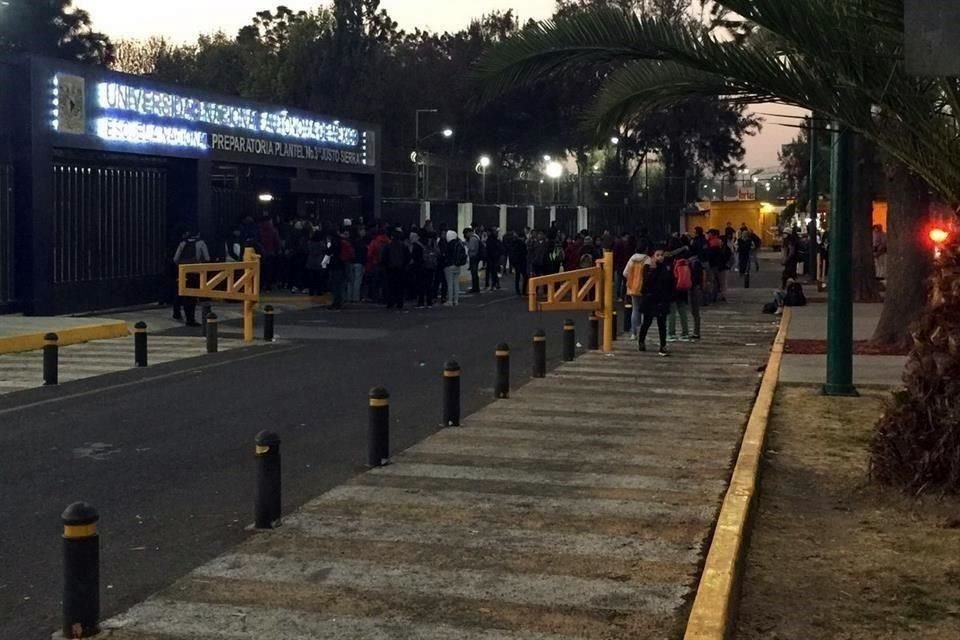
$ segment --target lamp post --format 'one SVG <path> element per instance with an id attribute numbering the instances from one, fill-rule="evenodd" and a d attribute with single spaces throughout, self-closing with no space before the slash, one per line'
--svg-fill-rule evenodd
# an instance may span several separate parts
<path id="1" fill-rule="evenodd" d="M 482 202 L 486 204 L 486 172 L 491 163 L 489 156 L 483 155 L 479 160 L 478 166 L 482 177 Z"/>
<path id="2" fill-rule="evenodd" d="M 415 149 L 414 151 L 416 160 L 415 195 L 417 200 L 421 200 L 420 183 L 420 163 L 421 157 L 419 151 L 419 146 L 421 141 L 420 134 L 420 115 L 424 113 L 438 113 L 438 109 L 417 109 L 415 112 Z"/>
<path id="3" fill-rule="evenodd" d="M 559 199 L 559 180 L 563 174 L 563 168 L 562 164 L 556 161 L 550 161 L 546 167 L 545 172 L 548 177 L 554 180 L 554 195 L 553 202 L 556 203 Z"/>

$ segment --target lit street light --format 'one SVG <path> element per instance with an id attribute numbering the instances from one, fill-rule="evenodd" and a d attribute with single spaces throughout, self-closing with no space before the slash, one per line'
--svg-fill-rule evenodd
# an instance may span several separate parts
<path id="1" fill-rule="evenodd" d="M 480 170 L 482 177 L 482 202 L 486 203 L 486 169 L 491 165 L 491 160 L 489 156 L 483 155 L 479 160 L 478 166 Z"/>
<path id="2" fill-rule="evenodd" d="M 455 134 L 454 133 L 453 129 L 449 128 L 445 128 L 442 132 L 442 134 L 445 138 L 449 138 L 453 136 Z"/>
<path id="3" fill-rule="evenodd" d="M 555 201 L 559 199 L 559 179 L 563 174 L 563 165 L 555 160 L 547 164 L 545 172 L 548 177 L 554 180 L 555 193 L 554 198 Z"/>
<path id="4" fill-rule="evenodd" d="M 615 136 L 610 139 L 611 144 L 615 145 L 619 145 L 620 141 L 620 138 Z"/>

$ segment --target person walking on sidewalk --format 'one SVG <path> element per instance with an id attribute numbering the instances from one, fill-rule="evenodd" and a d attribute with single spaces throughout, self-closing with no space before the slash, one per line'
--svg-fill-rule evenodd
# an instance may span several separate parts
<path id="1" fill-rule="evenodd" d="M 668 342 L 685 341 L 690 341 L 688 314 L 690 294 L 693 285 L 693 273 L 686 247 L 681 246 L 671 253 L 670 260 L 670 266 L 674 275 L 675 290 L 669 313 L 668 334 Z M 677 336 L 676 326 L 679 315 L 682 334 Z"/>
<path id="2" fill-rule="evenodd" d="M 667 330 L 666 321 L 675 293 L 675 285 L 673 273 L 666 261 L 665 248 L 658 247 L 653 256 L 653 264 L 645 267 L 642 292 L 643 300 L 643 320 L 638 338 L 638 345 L 639 351 L 646 351 L 646 340 L 647 334 L 654 320 L 656 320 L 659 334 L 659 348 L 658 355 L 665 357 L 669 355 L 666 348 Z"/>
<path id="3" fill-rule="evenodd" d="M 637 252 L 631 256 L 622 274 L 624 280 L 626 284 L 626 294 L 631 298 L 632 304 L 631 329 L 631 339 L 638 339 L 642 318 L 642 292 L 645 272 L 645 268 L 651 263 L 651 258 L 645 253 L 646 247 L 638 247 Z"/>
<path id="4" fill-rule="evenodd" d="M 443 259 L 445 266 L 444 271 L 447 285 L 448 297 L 445 305 L 455 307 L 459 305 L 460 291 L 460 280 L 462 268 L 468 263 L 468 254 L 465 246 L 455 231 L 449 230 L 446 237 L 446 251 Z"/>
<path id="5" fill-rule="evenodd" d="M 473 229 L 468 227 L 464 229 L 463 233 L 468 256 L 469 269 L 471 278 L 471 288 L 469 293 L 474 294 L 480 294 L 480 286 L 479 271 L 481 259 L 481 238 L 475 233 Z"/>
<path id="6" fill-rule="evenodd" d="M 203 263 L 210 262 L 210 255 L 206 243 L 196 234 L 185 232 L 180 243 L 177 248 L 173 257 L 173 262 L 178 268 L 177 278 L 179 279 L 179 265 Z M 196 314 L 197 298 L 190 296 L 181 296 L 178 289 L 174 297 L 173 310 L 173 320 L 180 320 L 185 316 L 187 326 L 194 327 L 199 326 L 196 320 Z M 188 274 L 186 283 L 188 287 L 195 288 L 200 286 L 199 274 Z M 184 312 L 181 316 L 181 307 Z"/>
<path id="7" fill-rule="evenodd" d="M 386 300 L 388 309 L 395 308 L 399 310 L 403 309 L 405 292 L 404 285 L 408 267 L 411 261 L 411 253 L 403 239 L 401 231 L 398 229 L 393 232 L 391 242 L 383 249 L 382 260 L 386 273 Z"/>

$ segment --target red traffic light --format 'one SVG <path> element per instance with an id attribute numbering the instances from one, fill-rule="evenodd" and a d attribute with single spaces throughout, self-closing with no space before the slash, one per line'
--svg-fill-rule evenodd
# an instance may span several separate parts
<path id="1" fill-rule="evenodd" d="M 949 239 L 950 233 L 946 230 L 942 228 L 932 228 L 929 233 L 929 237 L 933 243 L 937 245 L 941 245 L 945 243 Z"/>

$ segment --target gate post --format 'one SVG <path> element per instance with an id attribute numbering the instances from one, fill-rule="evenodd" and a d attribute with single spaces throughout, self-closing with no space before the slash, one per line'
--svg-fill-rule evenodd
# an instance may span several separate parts
<path id="1" fill-rule="evenodd" d="M 614 330 L 614 311 L 615 303 L 613 270 L 614 268 L 613 251 L 605 250 L 602 274 L 603 299 L 603 352 L 610 355 L 613 351 Z"/>

